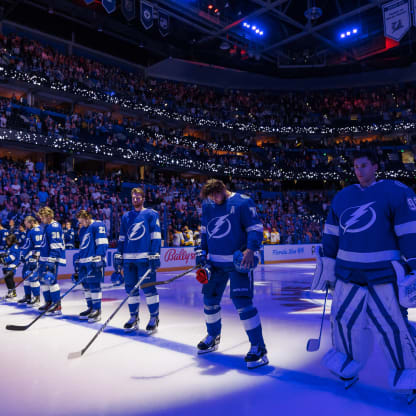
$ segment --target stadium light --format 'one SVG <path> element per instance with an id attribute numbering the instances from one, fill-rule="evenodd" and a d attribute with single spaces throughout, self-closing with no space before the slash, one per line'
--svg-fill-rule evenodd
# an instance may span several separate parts
<path id="1" fill-rule="evenodd" d="M 356 39 L 358 34 L 359 34 L 359 28 L 355 27 L 351 27 L 353 28 L 348 28 L 348 29 L 344 31 L 339 33 L 339 38 L 345 40 L 346 38 L 351 39 Z"/>

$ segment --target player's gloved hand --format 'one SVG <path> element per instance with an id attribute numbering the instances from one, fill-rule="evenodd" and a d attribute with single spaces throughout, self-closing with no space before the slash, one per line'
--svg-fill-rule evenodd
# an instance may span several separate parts
<path id="1" fill-rule="evenodd" d="M 49 271 L 53 273 L 56 273 L 56 264 L 52 262 L 46 262 L 44 267 L 46 271 Z"/>
<path id="2" fill-rule="evenodd" d="M 399 291 L 399 301 L 400 305 L 406 308 L 412 308 L 416 307 L 416 271 L 414 270 L 408 274 L 402 277 L 399 277 L 397 282 Z"/>
<path id="3" fill-rule="evenodd" d="M 0 264 L 4 265 L 6 264 L 4 259 L 7 257 L 7 253 L 0 253 Z"/>
<path id="4" fill-rule="evenodd" d="M 105 267 L 106 267 L 106 262 L 104 257 L 99 256 L 95 256 L 92 260 L 92 263 L 91 263 L 93 267 L 94 268 L 99 270 Z"/>
<path id="5" fill-rule="evenodd" d="M 317 254 L 316 263 L 316 267 L 311 286 L 311 290 L 325 290 L 327 286 L 332 287 L 335 285 L 336 278 L 335 271 L 335 259 L 328 257 L 323 257 L 323 251 L 320 246 L 316 253 Z"/>
<path id="6" fill-rule="evenodd" d="M 211 273 L 211 271 L 209 267 L 205 267 L 198 269 L 196 273 L 196 279 L 202 284 L 207 284 L 209 280 Z"/>
<path id="7" fill-rule="evenodd" d="M 71 280 L 73 283 L 74 284 L 78 283 L 79 279 L 79 275 L 78 272 L 76 272 L 71 275 Z"/>
<path id="8" fill-rule="evenodd" d="M 154 272 L 159 268 L 160 268 L 161 263 L 160 262 L 160 254 L 156 253 L 158 254 L 149 255 L 148 260 L 149 258 L 149 265 L 152 271 L 153 272 Z"/>
<path id="9" fill-rule="evenodd" d="M 203 267 L 207 264 L 207 254 L 205 250 L 201 250 L 203 249 L 199 246 L 194 248 L 196 265 Z"/>
<path id="10" fill-rule="evenodd" d="M 32 271 L 36 269 L 38 265 L 38 261 L 37 257 L 32 256 L 28 258 L 27 266 L 28 270 Z"/>

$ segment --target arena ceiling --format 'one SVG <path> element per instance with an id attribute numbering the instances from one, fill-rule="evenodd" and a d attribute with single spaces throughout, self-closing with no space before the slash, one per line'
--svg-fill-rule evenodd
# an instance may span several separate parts
<path id="1" fill-rule="evenodd" d="M 154 5 L 154 10 L 166 12 L 170 18 L 169 34 L 164 37 L 160 34 L 157 22 L 149 30 L 145 29 L 140 21 L 140 1 L 136 0 L 136 17 L 128 22 L 121 11 L 121 0 L 117 0 L 117 9 L 109 15 L 98 0 L 93 1 L 89 6 L 84 0 L 2 0 L 1 20 L 18 23 L 70 40 L 75 33 L 75 42 L 143 65 L 149 66 L 169 57 L 173 57 L 281 77 L 306 77 L 357 72 L 408 65 L 415 60 L 414 47 L 415 29 L 411 28 L 399 44 L 385 39 L 381 6 L 383 2 L 376 0 L 210 0 L 147 0 Z M 341 34 L 353 30 L 357 32 L 347 38 L 341 38 Z M 264 34 L 256 33 L 252 26 Z"/>

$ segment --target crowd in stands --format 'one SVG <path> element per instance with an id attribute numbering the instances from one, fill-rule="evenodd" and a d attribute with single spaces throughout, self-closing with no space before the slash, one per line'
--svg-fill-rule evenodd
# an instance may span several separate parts
<path id="1" fill-rule="evenodd" d="M 89 210 L 95 218 L 102 220 L 106 225 L 109 237 L 113 245 L 117 239 L 122 214 L 131 208 L 129 189 L 123 188 L 123 183 L 119 175 L 103 177 L 87 174 L 76 176 L 70 175 L 63 171 L 48 170 L 42 161 L 15 161 L 3 157 L 0 161 L 0 220 L 6 227 L 12 219 L 18 227 L 22 223 L 25 216 L 34 214 L 43 206 L 47 205 L 54 210 L 56 220 L 63 224 L 70 221 L 73 228 L 77 230 L 76 212 L 81 209 Z M 280 234 L 280 243 L 316 242 L 320 240 L 322 223 L 332 194 L 328 191 L 306 192 L 277 192 L 266 197 L 256 188 L 254 183 L 250 193 L 258 205 L 258 210 L 265 227 L 270 230 L 275 227 Z M 198 198 L 202 186 L 193 179 L 164 175 L 157 175 L 152 183 L 141 183 L 146 192 L 146 205 L 159 211 L 165 244 L 174 245 L 175 233 L 182 233 L 186 236 L 186 227 L 191 231 L 196 232 L 199 227 L 202 201 Z M 180 244 L 184 244 L 190 239 L 184 237 Z M 230 188 L 237 189 L 236 183 L 232 183 Z M 197 238 L 195 234 L 192 243 L 187 243 L 192 246 Z"/>
<path id="2" fill-rule="evenodd" d="M 280 127 L 297 125 L 302 126 L 329 126 L 354 121 L 371 123 L 376 122 L 387 122 L 397 120 L 415 120 L 416 87 L 412 85 L 400 85 L 353 89 L 344 89 L 313 92 L 249 92 L 234 90 L 225 91 L 183 83 L 143 78 L 140 74 L 124 71 L 117 65 L 106 65 L 85 57 L 74 55 L 66 55 L 46 44 L 14 35 L 2 36 L 1 42 L 2 50 L 0 63 L 16 72 L 39 76 L 38 82 L 65 85 L 65 90 L 86 94 L 92 90 L 100 92 L 100 97 L 108 97 L 107 101 L 114 102 L 133 108 L 148 108 L 158 109 L 157 113 L 178 119 L 178 115 L 184 115 L 186 120 L 203 120 L 209 126 L 215 125 L 232 128 L 245 125 L 257 129 L 261 126 Z"/>

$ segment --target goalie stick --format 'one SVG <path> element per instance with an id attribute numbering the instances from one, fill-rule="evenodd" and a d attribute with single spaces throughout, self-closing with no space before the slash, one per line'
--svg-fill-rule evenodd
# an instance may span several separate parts
<path id="1" fill-rule="evenodd" d="M 84 276 L 86 277 L 84 277 L 77 282 L 60 297 L 59 301 L 51 304 L 50 307 L 41 312 L 35 319 L 28 324 L 26 325 L 14 325 L 12 324 L 6 325 L 6 329 L 16 331 L 24 331 L 31 327 L 34 323 L 47 313 L 48 311 L 52 309 L 68 294 L 79 284 L 83 282 L 87 277 L 87 275 Z"/>
<path id="2" fill-rule="evenodd" d="M 74 352 L 68 354 L 68 359 L 72 359 L 81 357 L 88 349 L 98 336 L 102 333 L 109 323 L 125 303 L 132 294 L 139 288 L 144 288 L 153 286 L 158 285 L 167 284 L 185 275 L 201 266 L 198 265 L 178 275 L 166 280 L 154 282 L 151 282 L 141 285 L 142 282 L 152 270 L 148 269 L 146 273 L 142 277 L 139 281 L 130 292 L 127 296 L 110 316 L 104 324 L 99 329 L 94 336 L 82 350 Z"/>
<path id="3" fill-rule="evenodd" d="M 307 343 L 307 347 L 306 348 L 308 352 L 314 352 L 319 350 L 320 346 L 322 332 L 325 315 L 326 307 L 326 303 L 328 295 L 329 290 L 329 286 L 327 286 L 326 291 L 324 303 L 322 316 L 321 321 L 319 337 L 318 339 L 309 339 Z"/>

